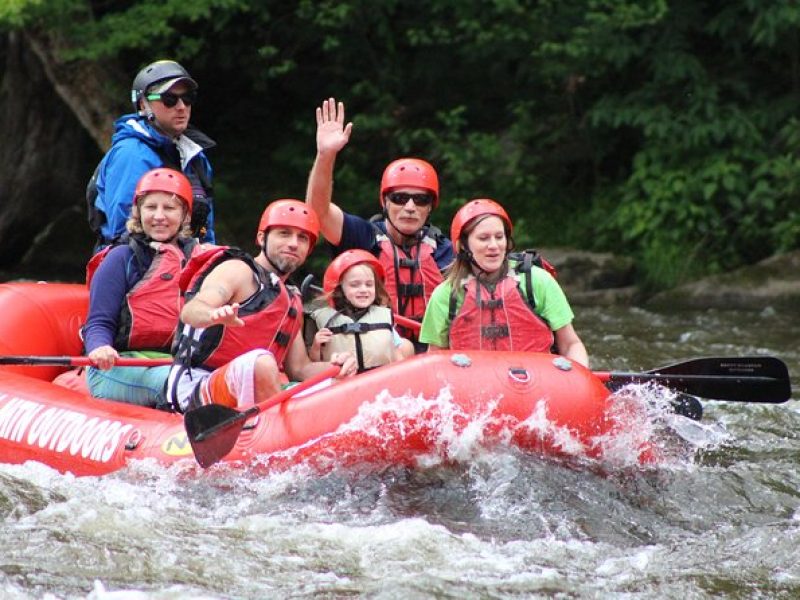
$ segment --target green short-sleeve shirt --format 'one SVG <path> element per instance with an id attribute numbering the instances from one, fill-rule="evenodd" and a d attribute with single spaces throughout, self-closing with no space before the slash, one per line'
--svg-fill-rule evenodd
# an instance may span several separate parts
<path id="1" fill-rule="evenodd" d="M 531 270 L 532 285 L 536 306 L 535 312 L 547 322 L 552 330 L 556 331 L 569 324 L 574 320 L 574 314 L 562 289 L 552 275 L 543 269 L 534 266 Z M 426 343 L 445 348 L 449 347 L 449 331 L 450 327 L 449 310 L 451 286 L 449 281 L 445 281 L 436 287 L 430 297 L 423 320 L 419 337 L 420 342 Z M 457 298 L 457 311 L 462 305 L 464 298 L 463 288 Z M 521 289 L 526 289 L 523 282 Z"/>

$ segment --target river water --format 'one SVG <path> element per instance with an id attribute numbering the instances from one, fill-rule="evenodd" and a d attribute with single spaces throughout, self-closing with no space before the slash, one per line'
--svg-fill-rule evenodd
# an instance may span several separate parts
<path id="1" fill-rule="evenodd" d="M 430 461 L 414 469 L 363 464 L 316 474 L 301 466 L 277 473 L 225 472 L 198 476 L 195 469 L 178 466 L 168 469 L 144 463 L 104 478 L 75 478 L 36 464 L 0 466 L 0 598 L 40 598 L 151 599 L 184 598 L 636 598 L 800 598 L 800 404 L 795 400 L 779 405 L 706 401 L 702 422 L 664 415 L 660 440 L 668 460 L 654 468 L 559 460 L 510 449 L 470 449 L 468 460 Z M 800 316 L 765 310 L 761 313 L 722 311 L 659 313 L 637 308 L 580 308 L 576 326 L 590 349 L 595 369 L 618 371 L 645 370 L 697 356 L 774 355 L 787 361 L 798 398 Z"/>

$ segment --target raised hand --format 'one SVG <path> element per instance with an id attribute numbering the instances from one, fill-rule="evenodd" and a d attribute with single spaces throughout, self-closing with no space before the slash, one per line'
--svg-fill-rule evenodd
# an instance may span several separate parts
<path id="1" fill-rule="evenodd" d="M 345 112 L 343 102 L 337 102 L 332 97 L 322 102 L 322 106 L 316 109 L 317 131 L 317 152 L 322 153 L 330 152 L 337 153 L 348 143 L 352 128 L 352 122 L 345 124 Z"/>

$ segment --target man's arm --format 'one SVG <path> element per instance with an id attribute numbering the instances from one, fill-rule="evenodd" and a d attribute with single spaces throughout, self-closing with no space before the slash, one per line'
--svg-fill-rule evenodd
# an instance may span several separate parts
<path id="1" fill-rule="evenodd" d="M 188 325 L 199 328 L 219 324 L 230 326 L 243 326 L 244 322 L 238 317 L 239 303 L 254 293 L 256 289 L 252 271 L 248 265 L 240 260 L 228 260 L 213 269 L 205 278 L 196 296 L 186 303 L 181 312 L 181 320 Z"/>
<path id="2" fill-rule="evenodd" d="M 292 342 L 284 362 L 286 374 L 294 381 L 303 381 L 326 369 L 332 365 L 342 365 L 338 377 L 353 376 L 357 371 L 357 361 L 349 352 L 335 353 L 331 356 L 330 362 L 312 362 L 308 355 L 304 342 L 301 335 L 296 335 Z M 302 332 L 302 323 L 300 328 Z"/>
<path id="3" fill-rule="evenodd" d="M 344 106 L 342 102 L 336 103 L 333 97 L 324 101 L 321 107 L 316 109 L 317 131 L 317 153 L 309 175 L 306 197 L 306 201 L 318 215 L 324 237 L 333 245 L 340 245 L 344 217 L 341 208 L 331 202 L 333 190 L 333 174 L 337 153 L 348 143 L 353 123 L 344 124 Z"/>

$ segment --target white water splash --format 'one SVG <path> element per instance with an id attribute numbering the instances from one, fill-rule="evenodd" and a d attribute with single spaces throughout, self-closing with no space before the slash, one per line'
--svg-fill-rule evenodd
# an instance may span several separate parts
<path id="1" fill-rule="evenodd" d="M 537 402 L 530 416 L 523 421 L 498 413 L 498 407 L 502 394 L 486 399 L 479 409 L 472 407 L 467 411 L 454 400 L 450 386 L 444 386 L 434 398 L 416 395 L 391 396 L 387 391 L 382 392 L 372 401 L 363 403 L 355 417 L 334 431 L 297 448 L 279 454 L 291 463 L 294 455 L 311 457 L 318 466 L 332 467 L 347 463 L 348 458 L 340 453 L 329 453 L 326 448 L 342 449 L 335 441 L 351 437 L 363 440 L 362 447 L 374 450 L 372 454 L 365 452 L 365 459 L 382 455 L 398 457 L 404 462 L 409 458 L 419 467 L 427 468 L 446 463 L 469 463 L 490 449 L 514 446 L 515 440 L 522 438 L 527 449 L 536 450 L 536 440 L 541 440 L 540 450 L 548 454 L 556 453 L 572 457 L 585 457 L 587 449 L 579 437 L 568 428 L 554 423 L 547 417 L 547 398 L 542 398 Z"/>
<path id="2" fill-rule="evenodd" d="M 596 441 L 602 451 L 603 461 L 608 467 L 625 468 L 645 462 L 662 467 L 686 467 L 692 464 L 691 459 L 697 451 L 717 448 L 730 439 L 728 432 L 720 424 L 697 421 L 676 413 L 672 404 L 680 395 L 667 388 L 651 383 L 628 385 L 613 393 L 610 415 L 617 425 L 608 434 L 598 437 Z"/>
<path id="3" fill-rule="evenodd" d="M 540 439 L 551 439 L 554 446 L 566 455 L 576 457 L 586 456 L 586 445 L 566 427 L 554 424 L 547 416 L 547 405 L 546 398 L 538 401 L 530 417 L 529 417 L 519 425 L 523 429 L 537 434 Z"/>

